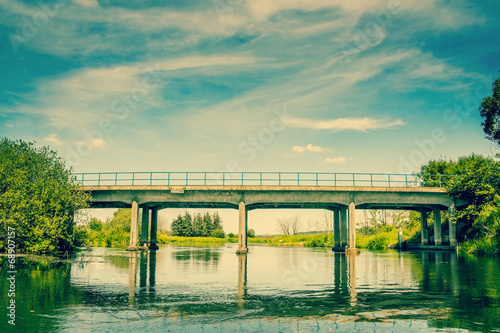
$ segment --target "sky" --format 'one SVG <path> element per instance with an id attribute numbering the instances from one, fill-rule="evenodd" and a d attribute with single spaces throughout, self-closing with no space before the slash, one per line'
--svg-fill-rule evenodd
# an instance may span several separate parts
<path id="1" fill-rule="evenodd" d="M 482 99 L 491 93 L 491 83 L 500 75 L 499 1 L 377 0 L 203 0 L 90 0 L 24 1 L 0 0 L 0 136 L 48 145 L 66 159 L 76 172 L 157 171 L 273 171 L 412 173 L 429 160 L 443 157 L 450 158 L 477 153 L 490 156 L 497 152 L 496 147 L 484 138 L 478 108 Z M 273 232 L 270 226 L 277 216 L 292 216 L 298 211 L 251 212 L 258 233 Z M 236 212 L 227 211 L 227 231 L 236 231 Z M 305 220 L 322 217 L 323 212 L 300 212 Z M 178 211 L 163 212 L 168 220 Z"/>

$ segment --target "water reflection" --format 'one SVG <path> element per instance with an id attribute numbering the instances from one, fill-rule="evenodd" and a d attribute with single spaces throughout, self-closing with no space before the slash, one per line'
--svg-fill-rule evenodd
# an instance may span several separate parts
<path id="1" fill-rule="evenodd" d="M 246 253 L 244 254 L 239 254 L 237 255 L 238 265 L 238 288 L 237 292 L 238 306 L 239 308 L 243 308 L 243 301 L 246 295 L 247 289 L 246 291 L 247 279 L 247 255 Z"/>
<path id="2" fill-rule="evenodd" d="M 494 331 L 500 329 L 500 258 L 458 258 L 455 253 L 439 252 L 364 252 L 358 255 L 300 248 L 255 248 L 247 255 L 234 255 L 234 248 L 182 248 L 170 246 L 155 252 L 126 252 L 119 249 L 96 249 L 87 253 L 82 253 L 72 260 L 57 260 L 49 262 L 34 258 L 20 258 L 17 279 L 20 287 L 18 296 L 19 331 L 135 331 L 148 326 L 149 331 L 240 331 L 242 326 L 246 331 L 327 331 L 331 330 L 424 331 L 436 331 L 445 328 L 458 328 L 467 331 Z M 4 296 L 9 288 L 5 279 L 0 279 L 0 291 Z M 1 269 L 7 269 L 6 260 L 0 256 Z M 0 306 L 7 308 L 6 297 L 1 297 Z M 0 331 L 6 331 L 6 322 L 0 322 Z"/>
<path id="3" fill-rule="evenodd" d="M 178 251 L 172 253 L 172 257 L 176 260 L 181 261 L 193 261 L 197 264 L 210 264 L 217 265 L 219 258 L 219 252 L 213 249 L 207 248 L 203 249 L 190 249 Z"/>

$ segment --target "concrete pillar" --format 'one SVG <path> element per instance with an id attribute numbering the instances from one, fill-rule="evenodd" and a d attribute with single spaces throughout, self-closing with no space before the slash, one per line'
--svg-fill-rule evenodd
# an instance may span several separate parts
<path id="1" fill-rule="evenodd" d="M 248 252 L 247 243 L 247 218 L 248 212 L 246 206 L 244 202 L 240 202 L 239 205 L 239 246 L 237 252 L 239 254 L 243 254 Z"/>
<path id="2" fill-rule="evenodd" d="M 349 211 L 349 249 L 353 249 L 352 250 L 356 248 L 356 230 L 355 209 L 355 203 L 351 202 L 348 209 Z"/>
<path id="3" fill-rule="evenodd" d="M 131 217 L 131 222 L 130 239 L 130 243 L 128 248 L 127 246 L 127 250 L 131 251 L 135 251 L 137 246 L 138 238 L 138 233 L 139 225 L 138 220 L 139 210 L 138 203 L 135 201 L 132 202 Z"/>
<path id="4" fill-rule="evenodd" d="M 448 208 L 449 222 L 449 240 L 450 246 L 456 246 L 456 207 L 454 203 Z"/>
<path id="5" fill-rule="evenodd" d="M 149 248 L 152 250 L 156 250 L 160 247 L 157 246 L 157 230 L 158 212 L 158 208 L 154 207 L 155 208 L 151 208 L 151 220 L 150 233 L 150 237 Z"/>
<path id="6" fill-rule="evenodd" d="M 340 234 L 341 236 L 340 225 L 340 210 L 336 208 L 331 211 L 333 211 L 333 215 L 334 231 L 333 229 L 334 235 L 334 247 L 340 247 L 341 245 L 341 241 Z"/>
<path id="7" fill-rule="evenodd" d="M 142 209 L 142 215 L 141 232 L 141 236 L 140 245 L 143 246 L 147 246 L 148 244 L 148 239 L 149 219 L 149 208 L 145 205 Z"/>
<path id="8" fill-rule="evenodd" d="M 427 245 L 428 243 L 427 221 L 427 211 L 423 210 L 421 212 L 421 245 Z"/>
<path id="9" fill-rule="evenodd" d="M 340 211 L 340 235 L 341 241 L 340 239 L 341 245 L 339 246 L 343 247 L 347 247 L 347 232 L 348 228 L 347 219 L 347 209 L 345 208 L 341 208 Z"/>
<path id="10" fill-rule="evenodd" d="M 441 225 L 441 212 L 439 209 L 435 209 L 433 210 L 434 222 L 434 244 L 438 246 L 442 244 Z"/>

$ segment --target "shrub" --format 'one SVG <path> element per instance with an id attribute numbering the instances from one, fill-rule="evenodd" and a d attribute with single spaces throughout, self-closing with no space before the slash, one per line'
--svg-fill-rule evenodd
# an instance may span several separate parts
<path id="1" fill-rule="evenodd" d="M 219 229 L 217 229 L 212 232 L 211 236 L 217 238 L 224 238 L 225 236 L 225 234 L 223 230 Z"/>

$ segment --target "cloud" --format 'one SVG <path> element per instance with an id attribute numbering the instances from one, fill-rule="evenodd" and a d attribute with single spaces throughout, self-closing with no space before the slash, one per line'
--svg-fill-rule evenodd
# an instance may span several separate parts
<path id="1" fill-rule="evenodd" d="M 15 126 L 11 123 L 7 123 L 6 122 L 5 127 L 9 128 L 13 128 Z"/>
<path id="2" fill-rule="evenodd" d="M 60 141 L 60 140 L 56 138 L 57 134 L 58 133 L 54 133 L 52 134 L 51 134 L 47 137 L 43 139 L 44 141 L 49 143 L 50 144 L 57 146 L 60 146 L 64 144 Z"/>
<path id="3" fill-rule="evenodd" d="M 106 144 L 106 143 L 103 139 L 95 138 L 90 138 L 92 139 L 87 139 L 89 140 L 85 142 L 83 141 L 77 141 L 76 144 L 77 146 L 81 146 L 83 145 L 87 146 L 90 142 L 91 147 L 100 148 L 105 146 Z"/>
<path id="4" fill-rule="evenodd" d="M 97 0 L 74 0 L 74 2 L 82 6 L 87 7 L 99 7 Z"/>
<path id="5" fill-rule="evenodd" d="M 313 144 L 308 144 L 308 145 L 304 147 L 300 146 L 295 146 L 292 148 L 292 152 L 297 152 L 301 153 L 306 151 L 315 152 L 321 152 L 332 151 L 332 149 L 324 147 L 317 146 L 311 145 Z"/>
<path id="6" fill-rule="evenodd" d="M 284 120 L 287 126 L 298 128 L 305 128 L 317 130 L 334 130 L 338 131 L 345 130 L 354 130 L 364 132 L 368 132 L 368 130 L 383 129 L 387 129 L 395 126 L 404 125 L 404 122 L 400 119 L 391 121 L 380 119 L 375 119 L 366 117 L 364 118 L 342 118 L 327 120 L 315 120 L 303 118 L 293 118 L 291 117 Z"/>
<path id="7" fill-rule="evenodd" d="M 348 160 L 344 157 L 338 157 L 336 158 L 327 158 L 323 161 L 326 163 L 344 163 Z"/>

